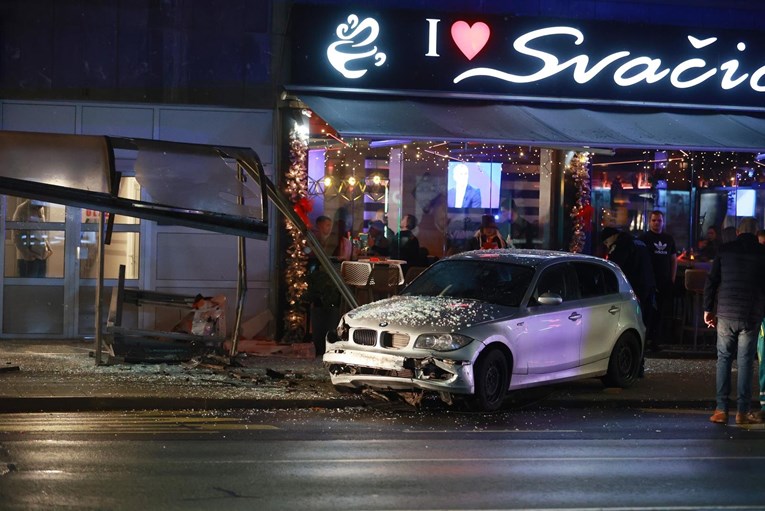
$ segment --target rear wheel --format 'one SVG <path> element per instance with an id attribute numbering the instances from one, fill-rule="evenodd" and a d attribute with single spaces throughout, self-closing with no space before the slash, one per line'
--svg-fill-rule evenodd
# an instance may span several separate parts
<path id="1" fill-rule="evenodd" d="M 608 387 L 614 387 L 627 388 L 631 386 L 638 377 L 641 364 L 641 353 L 638 339 L 632 333 L 624 333 L 615 344 L 610 357 L 607 373 L 602 379 L 603 383 Z"/>
<path id="2" fill-rule="evenodd" d="M 470 401 L 472 409 L 488 412 L 497 410 L 501 407 L 507 394 L 510 380 L 510 373 L 508 360 L 499 349 L 491 349 L 480 355 L 475 365 L 474 374 L 475 391 Z"/>

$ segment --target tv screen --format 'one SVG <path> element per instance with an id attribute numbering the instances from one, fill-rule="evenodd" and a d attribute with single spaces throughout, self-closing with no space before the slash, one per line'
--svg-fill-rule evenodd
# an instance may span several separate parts
<path id="1" fill-rule="evenodd" d="M 447 208 L 491 208 L 495 209 L 499 207 L 500 187 L 502 164 L 497 162 L 461 162 L 449 161 L 448 166 L 448 183 Z"/>
<path id="2" fill-rule="evenodd" d="M 755 216 L 756 193 L 754 189 L 738 189 L 736 192 L 735 215 L 739 217 L 751 217 Z"/>

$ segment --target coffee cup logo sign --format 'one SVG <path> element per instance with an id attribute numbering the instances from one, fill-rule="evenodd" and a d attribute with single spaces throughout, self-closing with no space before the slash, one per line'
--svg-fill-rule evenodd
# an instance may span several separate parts
<path id="1" fill-rule="evenodd" d="M 702 38 L 687 34 L 688 47 L 672 48 L 670 53 L 659 55 L 627 47 L 603 56 L 600 47 L 592 46 L 593 53 L 600 53 L 599 58 L 588 55 L 588 39 L 583 31 L 572 26 L 558 25 L 528 31 L 515 38 L 512 43 L 514 54 L 498 59 L 502 62 L 515 62 L 504 67 L 483 65 L 461 70 L 449 80 L 455 85 L 477 79 L 487 79 L 510 84 L 539 84 L 554 77 L 558 79 L 571 79 L 581 86 L 597 78 L 606 78 L 619 87 L 649 87 L 669 84 L 675 90 L 686 90 L 702 85 L 712 85 L 722 91 L 749 89 L 757 93 L 765 92 L 765 65 L 753 69 L 750 63 L 748 70 L 732 55 L 745 53 L 748 45 L 742 41 L 728 48 L 715 37 Z M 387 55 L 378 49 L 376 42 L 380 33 L 380 23 L 370 16 L 362 20 L 356 15 L 352 14 L 335 29 L 338 40 L 329 45 L 326 52 L 330 65 L 348 80 L 356 80 L 367 74 L 373 65 L 380 68 L 388 59 Z M 482 21 L 471 23 L 461 20 L 453 22 L 447 32 L 442 28 L 440 19 L 423 17 L 420 24 L 422 32 L 427 35 L 425 47 L 420 55 L 430 59 L 442 58 L 441 52 L 448 51 L 442 40 L 446 32 L 450 35 L 449 48 L 455 48 L 469 62 L 486 52 L 493 34 L 492 26 Z M 727 58 L 704 58 L 704 52 L 714 48 Z M 688 50 L 686 54 L 677 58 L 677 52 Z M 395 30 L 394 26 L 386 26 L 386 30 Z M 558 57 L 562 53 L 568 54 L 568 58 Z"/>
<path id="2" fill-rule="evenodd" d="M 351 79 L 361 78 L 367 73 L 367 69 L 349 69 L 348 64 L 355 61 L 373 60 L 376 67 L 382 66 L 387 58 L 386 54 L 379 51 L 377 46 L 373 45 L 379 34 L 379 24 L 374 18 L 367 18 L 361 21 L 354 13 L 347 17 L 347 22 L 339 25 L 336 30 L 336 35 L 340 40 L 333 43 L 327 48 L 327 57 L 331 65 L 346 78 Z"/>

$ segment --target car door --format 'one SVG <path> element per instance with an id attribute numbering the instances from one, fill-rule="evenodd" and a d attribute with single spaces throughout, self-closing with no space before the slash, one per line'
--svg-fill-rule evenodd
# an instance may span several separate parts
<path id="1" fill-rule="evenodd" d="M 566 272 L 572 272 L 569 263 L 559 263 L 544 269 L 538 279 L 528 305 L 529 313 L 525 321 L 525 329 L 519 341 L 525 356 L 529 375 L 552 373 L 576 367 L 579 363 L 581 331 L 581 311 L 575 300 L 570 300 L 574 292 Z M 555 293 L 563 297 L 563 303 L 556 305 L 543 305 L 536 300 L 542 293 Z"/>
<path id="2" fill-rule="evenodd" d="M 572 262 L 577 278 L 581 305 L 580 310 L 582 317 L 582 331 L 580 357 L 583 366 L 609 357 L 612 346 L 615 340 L 620 315 L 621 301 L 618 291 L 618 280 L 612 270 L 602 265 L 584 262 Z"/>

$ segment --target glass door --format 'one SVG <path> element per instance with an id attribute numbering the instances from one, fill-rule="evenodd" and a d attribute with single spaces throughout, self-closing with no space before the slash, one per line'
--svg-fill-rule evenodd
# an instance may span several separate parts
<path id="1" fill-rule="evenodd" d="M 100 212 L 18 197 L 3 195 L 1 205 L 5 220 L 0 228 L 4 243 L 2 249 L 3 268 L 0 304 L 2 330 L 0 338 L 77 338 L 92 337 L 95 333 L 95 304 L 98 281 L 97 234 Z M 141 223 L 139 219 L 116 215 L 110 244 L 104 247 L 104 294 L 101 306 L 104 319 L 108 311 L 111 286 L 116 285 L 120 265 L 126 265 L 126 279 L 136 282 L 141 276 Z M 121 194 L 136 199 L 140 197 L 140 187 L 133 177 L 122 179 Z"/>

